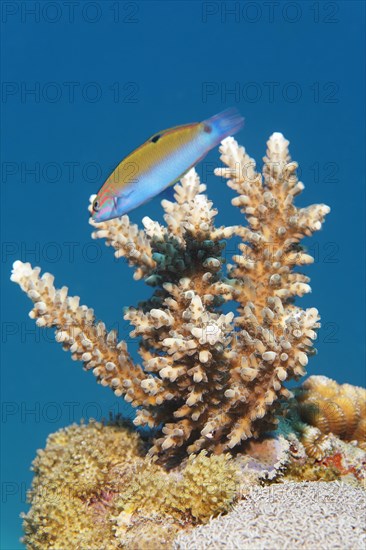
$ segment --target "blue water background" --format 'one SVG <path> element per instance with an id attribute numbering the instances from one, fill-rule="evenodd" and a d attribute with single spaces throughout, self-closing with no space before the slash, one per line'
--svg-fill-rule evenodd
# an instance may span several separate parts
<path id="1" fill-rule="evenodd" d="M 270 133 L 280 131 L 290 140 L 292 157 L 299 163 L 306 188 L 297 204 L 327 203 L 332 209 L 322 230 L 306 243 L 317 261 L 305 270 L 312 278 L 312 294 L 297 302 L 320 309 L 323 324 L 317 343 L 318 355 L 310 361 L 308 373 L 329 375 L 341 382 L 364 385 L 364 239 L 365 200 L 364 163 L 365 146 L 364 117 L 364 2 L 76 2 L 73 15 L 65 2 L 2 2 L 2 171 L 1 194 L 2 222 L 2 346 L 2 550 L 21 548 L 19 512 L 26 509 L 25 492 L 31 481 L 30 463 L 50 432 L 86 417 L 103 418 L 109 411 L 131 413 L 121 400 L 100 385 L 53 342 L 52 331 L 39 331 L 28 316 L 32 303 L 9 278 L 12 263 L 19 258 L 54 274 L 57 286 L 68 285 L 71 294 L 80 296 L 110 328 L 119 328 L 121 338 L 128 338 L 129 327 L 122 317 L 122 308 L 148 296 L 151 289 L 132 279 L 132 272 L 123 259 L 117 262 L 102 241 L 92 241 L 87 209 L 89 199 L 119 160 L 156 131 L 178 124 L 202 119 L 235 104 L 246 118 L 245 127 L 237 137 L 260 167 Z M 240 212 L 229 204 L 234 193 L 211 172 L 220 162 L 216 149 L 198 169 L 207 182 L 209 195 L 219 209 L 217 224 L 242 223 Z M 154 219 L 163 219 L 159 197 L 130 214 L 135 223 L 147 214 Z M 136 343 L 131 341 L 128 347 L 136 357 Z M 235 252 L 229 247 L 228 258 Z"/>

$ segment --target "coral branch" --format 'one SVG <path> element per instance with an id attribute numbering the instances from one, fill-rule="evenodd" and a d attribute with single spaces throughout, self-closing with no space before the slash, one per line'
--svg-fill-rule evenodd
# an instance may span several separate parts
<path id="1" fill-rule="evenodd" d="M 114 219 L 99 223 L 90 218 L 90 224 L 97 229 L 92 234 L 92 239 L 105 238 L 107 246 L 112 246 L 115 250 L 115 258 L 123 257 L 127 258 L 130 265 L 137 267 L 134 277 L 137 280 L 150 273 L 154 268 L 156 264 L 152 257 L 151 247 L 144 231 L 138 229 L 137 224 L 131 224 L 127 215 L 125 215 L 120 218 L 114 218 Z M 89 212 L 91 210 L 91 206 L 94 201 L 96 195 L 91 195 L 90 200 Z"/>
<path id="2" fill-rule="evenodd" d="M 269 139 L 262 175 L 257 172 L 254 161 L 233 138 L 224 139 L 220 149 L 225 167 L 216 169 L 215 173 L 228 179 L 228 184 L 238 195 L 231 201 L 246 216 L 247 226 L 215 227 L 216 210 L 204 193 L 206 189 L 194 169 L 190 170 L 175 187 L 175 201 L 162 200 L 166 226 L 145 217 L 142 221 L 144 229 L 130 223 L 128 216 L 101 223 L 90 222 L 96 229 L 92 238 L 106 238 L 106 244 L 113 247 L 117 257 L 126 257 L 135 270 L 134 279 L 143 278 L 154 290 L 150 299 L 136 307 L 127 308 L 124 318 L 132 324 L 131 336 L 139 339 L 142 367 L 134 365 L 123 342 L 117 343 L 116 332 L 107 333 L 103 324 L 95 322 L 93 311 L 67 295 L 67 289 L 55 290 L 51 274 L 39 275 L 39 269 L 16 261 L 12 277 L 35 303 L 31 316 L 37 319 L 38 326 L 56 326 L 56 339 L 98 377 L 99 381 L 139 408 L 134 424 L 159 427 L 159 432 L 149 453 L 169 456 L 181 449 L 194 454 L 205 447 L 218 453 L 235 447 L 248 438 L 257 437 L 274 425 L 278 399 L 292 396 L 283 383 L 304 374 L 319 324 L 318 311 L 314 308 L 303 310 L 294 304 L 294 299 L 310 292 L 309 277 L 293 269 L 312 263 L 313 258 L 304 251 L 299 243 L 302 238 L 320 229 L 329 208 L 322 204 L 298 209 L 293 200 L 305 187 L 296 176 L 297 164 L 290 159 L 287 139 L 275 132 Z M 223 240 L 240 236 L 239 252 L 224 274 Z M 229 299 L 238 302 L 238 311 L 224 314 L 220 308 Z"/>
<path id="3" fill-rule="evenodd" d="M 34 319 L 39 327 L 56 327 L 55 337 L 57 342 L 61 343 L 65 351 L 71 351 L 72 359 L 83 361 L 85 370 L 91 370 L 101 384 L 112 388 L 117 396 L 123 396 L 135 406 L 145 403 L 153 404 L 156 400 L 149 398 L 141 388 L 141 383 L 147 378 L 140 366 L 134 366 L 124 342 L 117 343 L 117 331 L 107 332 L 104 323 L 95 321 L 94 311 L 86 306 L 79 306 L 79 296 L 69 297 L 67 287 L 56 290 L 53 284 L 54 277 L 48 273 L 44 273 L 40 278 L 40 268 L 32 268 L 30 264 L 16 261 L 13 267 L 11 280 L 19 284 L 22 289 L 34 303 L 34 307 L 29 316 Z"/>

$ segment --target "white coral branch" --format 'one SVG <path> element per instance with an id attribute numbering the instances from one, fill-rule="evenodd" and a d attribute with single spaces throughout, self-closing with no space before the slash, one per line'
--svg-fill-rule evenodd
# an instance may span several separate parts
<path id="1" fill-rule="evenodd" d="M 92 239 L 105 238 L 107 246 L 112 246 L 115 250 L 115 257 L 118 258 L 124 257 L 128 260 L 129 264 L 136 267 L 134 278 L 137 280 L 151 273 L 156 264 L 152 258 L 152 252 L 150 243 L 146 232 L 139 229 L 137 225 L 131 223 L 128 216 L 125 215 L 119 218 L 116 218 L 102 222 L 95 222 L 91 217 L 89 223 L 97 229 L 92 234 Z M 90 196 L 90 203 L 89 210 L 91 210 L 91 206 L 94 200 L 95 195 Z"/>
<path id="2" fill-rule="evenodd" d="M 40 268 L 34 268 L 28 263 L 16 261 L 13 266 L 11 280 L 19 284 L 22 289 L 34 303 L 34 308 L 29 314 L 40 327 L 54 327 L 56 341 L 62 344 L 64 350 L 70 351 L 74 360 L 83 361 L 85 370 L 92 370 L 94 374 L 102 385 L 111 387 L 117 396 L 123 396 L 135 406 L 150 402 L 143 390 L 142 382 L 147 378 L 141 367 L 133 364 L 124 342 L 117 343 L 117 335 L 115 331 L 107 332 L 104 324 L 95 320 L 94 311 L 86 306 L 79 306 L 79 296 L 70 297 L 66 286 L 58 290 L 53 286 L 54 277 L 48 273 L 44 273 L 40 278 Z"/>
<path id="3" fill-rule="evenodd" d="M 139 338 L 143 367 L 134 365 L 123 342 L 118 343 L 115 331 L 107 333 L 104 324 L 95 322 L 93 310 L 79 304 L 79 297 L 68 297 L 67 287 L 55 290 L 52 276 L 21 262 L 15 262 L 12 277 L 35 303 L 31 315 L 39 325 L 56 327 L 56 339 L 72 352 L 72 358 L 82 360 L 86 369 L 92 369 L 100 382 L 136 406 L 142 406 L 134 422 L 138 425 L 162 425 L 160 436 L 155 441 L 151 453 L 173 453 L 176 448 L 186 445 L 188 453 L 195 453 L 206 447 L 218 452 L 229 449 L 273 426 L 276 400 L 291 396 L 283 382 L 304 375 L 319 324 L 318 311 L 314 308 L 303 310 L 293 304 L 293 298 L 310 292 L 309 278 L 293 268 L 313 263 L 313 258 L 299 247 L 300 240 L 319 230 L 330 207 L 321 204 L 297 209 L 293 200 L 305 188 L 296 175 L 297 164 L 290 159 L 288 141 L 278 132 L 269 138 L 262 174 L 256 171 L 255 162 L 233 138 L 225 138 L 220 148 L 224 168 L 216 169 L 215 174 L 226 178 L 229 187 L 238 193 L 232 202 L 246 216 L 247 226 L 214 227 L 217 211 L 204 193 L 206 189 L 194 169 L 190 170 L 174 188 L 176 201 L 162 201 L 166 226 L 146 217 L 142 220 L 144 228 L 140 230 L 127 216 L 101 223 L 90 222 L 96 228 L 93 238 L 106 238 L 106 244 L 114 248 L 117 257 L 125 256 L 136 269 L 135 278 L 144 277 L 147 284 L 156 287 L 153 296 L 137 308 L 128 308 L 125 317 L 133 327 L 131 335 Z M 223 274 L 222 240 L 240 235 L 242 241 L 225 278 Z M 221 312 L 220 305 L 227 300 L 237 300 L 239 314 Z"/>
<path id="4" fill-rule="evenodd" d="M 213 228 L 213 220 L 217 213 L 216 209 L 212 208 L 212 203 L 203 193 L 206 189 L 205 185 L 200 183 L 199 176 L 193 167 L 182 179 L 180 183 L 176 184 L 174 188 L 176 203 L 164 199 L 161 203 L 165 211 L 164 218 L 171 234 L 175 236 L 180 242 L 184 241 L 184 233 L 187 231 L 194 235 L 197 240 L 202 240 L 208 237 L 209 233 Z"/>

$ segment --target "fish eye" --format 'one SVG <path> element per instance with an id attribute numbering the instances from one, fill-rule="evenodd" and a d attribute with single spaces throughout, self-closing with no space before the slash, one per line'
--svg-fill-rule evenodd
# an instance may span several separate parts
<path id="1" fill-rule="evenodd" d="M 97 212 L 100 210 L 100 205 L 98 200 L 95 200 L 93 203 L 93 209 L 96 213 Z"/>

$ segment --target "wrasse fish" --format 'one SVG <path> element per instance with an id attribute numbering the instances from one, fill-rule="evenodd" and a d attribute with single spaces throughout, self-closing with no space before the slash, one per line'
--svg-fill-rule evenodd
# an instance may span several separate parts
<path id="1" fill-rule="evenodd" d="M 160 193 L 169 186 L 175 183 L 194 166 L 206 156 L 209 151 L 220 143 L 224 138 L 237 132 L 242 128 L 244 120 L 235 108 L 224 111 L 210 118 L 199 123 L 192 123 L 178 126 L 156 133 L 124 159 L 120 163 L 106 181 L 99 191 L 92 205 L 93 210 L 92 217 L 96 222 L 104 221 L 124 215 Z"/>

